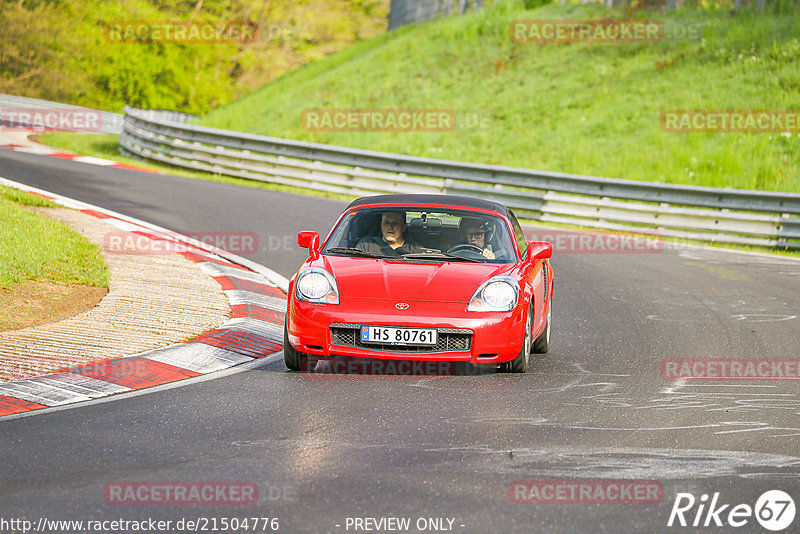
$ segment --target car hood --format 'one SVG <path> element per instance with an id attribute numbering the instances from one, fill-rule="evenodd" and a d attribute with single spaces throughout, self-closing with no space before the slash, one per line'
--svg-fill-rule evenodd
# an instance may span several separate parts
<path id="1" fill-rule="evenodd" d="M 501 264 L 461 262 L 441 263 L 416 263 L 394 262 L 378 259 L 331 256 L 322 256 L 311 265 L 325 268 L 335 277 L 341 298 L 355 298 L 388 299 L 412 301 L 468 302 L 479 285 L 489 277 L 508 273 L 514 269 L 515 264 Z"/>

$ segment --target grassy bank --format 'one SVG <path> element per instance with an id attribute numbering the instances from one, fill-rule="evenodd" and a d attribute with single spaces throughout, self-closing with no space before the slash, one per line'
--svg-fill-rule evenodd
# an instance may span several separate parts
<path id="1" fill-rule="evenodd" d="M 670 13 L 610 10 L 600 5 L 549 5 L 530 11 L 517 2 L 500 2 L 478 13 L 407 27 L 354 45 L 337 54 L 286 75 L 232 103 L 212 111 L 199 122 L 203 125 L 266 135 L 423 156 L 630 179 L 721 187 L 800 192 L 800 142 L 797 134 L 761 133 L 669 133 L 662 130 L 659 120 L 662 111 L 672 109 L 795 109 L 800 91 L 800 15 L 742 13 L 732 18 L 727 10 L 709 11 L 685 9 Z M 675 31 L 659 42 L 631 44 L 559 43 L 512 43 L 508 25 L 516 19 L 595 19 L 609 17 L 656 19 Z M 463 122 L 452 132 L 311 132 L 301 124 L 302 111 L 316 108 L 451 108 Z M 678 30 L 699 27 L 703 38 L 678 38 Z M 480 118 L 478 126 L 466 124 L 475 116 Z"/>
<path id="2" fill-rule="evenodd" d="M 35 206 L 52 207 L 56 205 L 43 198 L 0 185 L 0 241 L 3 245 L 0 249 L 0 289 L 9 289 L 22 282 L 29 280 L 42 280 L 62 284 L 80 284 L 108 288 L 109 272 L 99 248 L 64 224 L 27 210 L 22 206 Z"/>

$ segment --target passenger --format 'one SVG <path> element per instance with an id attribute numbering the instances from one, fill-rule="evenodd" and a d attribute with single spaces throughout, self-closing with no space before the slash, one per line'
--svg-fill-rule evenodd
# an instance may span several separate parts
<path id="1" fill-rule="evenodd" d="M 490 244 L 486 244 L 486 236 L 489 226 L 489 222 L 479 218 L 471 217 L 463 217 L 459 223 L 459 228 L 465 243 L 476 246 L 481 249 L 483 256 L 487 259 L 492 260 L 497 259 Z"/>
<path id="2" fill-rule="evenodd" d="M 421 251 L 420 246 L 405 238 L 405 232 L 407 227 L 406 220 L 406 213 L 403 211 L 396 211 L 381 214 L 381 236 L 367 236 L 359 240 L 355 248 L 378 255 L 400 255 L 412 253 L 417 253 Z"/>

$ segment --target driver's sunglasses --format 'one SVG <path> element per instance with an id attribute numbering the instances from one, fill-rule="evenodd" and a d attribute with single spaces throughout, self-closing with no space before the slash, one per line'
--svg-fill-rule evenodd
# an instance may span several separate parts
<path id="1" fill-rule="evenodd" d="M 475 232 L 471 232 L 467 233 L 467 237 L 474 239 L 480 238 L 484 236 L 486 232 L 482 231 L 477 231 Z"/>

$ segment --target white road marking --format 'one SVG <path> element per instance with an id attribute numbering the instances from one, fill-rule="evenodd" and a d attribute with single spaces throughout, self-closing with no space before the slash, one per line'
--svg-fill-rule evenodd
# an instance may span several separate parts
<path id="1" fill-rule="evenodd" d="M 211 373 L 151 387 L 86 401 L 80 403 L 35 410 L 4 416 L 0 420 L 1 421 L 46 414 L 64 410 L 69 410 L 109 402 L 115 402 L 119 400 L 200 383 L 264 367 L 276 361 L 284 359 L 282 350 L 262 358 L 254 359 L 248 363 Z"/>

